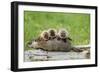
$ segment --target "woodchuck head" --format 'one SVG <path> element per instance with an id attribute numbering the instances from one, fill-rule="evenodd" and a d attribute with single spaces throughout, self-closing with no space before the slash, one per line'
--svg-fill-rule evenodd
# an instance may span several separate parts
<path id="1" fill-rule="evenodd" d="M 42 40 L 45 41 L 49 40 L 49 33 L 47 31 L 43 31 L 40 35 L 38 39 L 38 40 Z"/>
<path id="2" fill-rule="evenodd" d="M 58 31 L 58 36 L 62 39 L 66 39 L 64 38 L 68 37 L 69 34 L 67 30 L 65 29 L 61 29 Z"/>
<path id="3" fill-rule="evenodd" d="M 51 40 L 55 38 L 56 38 L 57 34 L 56 30 L 54 29 L 50 29 L 48 30 L 49 36 L 50 41 Z"/>
<path id="4" fill-rule="evenodd" d="M 69 37 L 69 34 L 67 30 L 65 29 L 60 29 L 58 32 L 58 36 L 57 36 L 59 41 L 60 40 L 61 40 L 66 43 L 68 39 L 69 40 L 73 40 Z"/>
<path id="5" fill-rule="evenodd" d="M 33 48 L 44 48 L 44 47 L 49 39 L 49 35 L 47 31 L 43 31 L 38 38 L 31 40 L 33 41 L 28 42 L 28 47 Z"/>

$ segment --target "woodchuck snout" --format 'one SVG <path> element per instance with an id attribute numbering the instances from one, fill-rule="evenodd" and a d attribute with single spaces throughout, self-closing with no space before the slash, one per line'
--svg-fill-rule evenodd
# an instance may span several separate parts
<path id="1" fill-rule="evenodd" d="M 68 31 L 64 29 L 59 29 L 61 30 L 57 31 L 54 29 L 50 29 L 46 31 L 44 31 L 42 32 L 37 39 L 33 40 L 32 41 L 28 43 L 28 47 L 36 49 L 42 49 L 46 51 L 70 51 L 72 47 L 71 40 L 72 42 L 72 39 L 68 37 Z"/>

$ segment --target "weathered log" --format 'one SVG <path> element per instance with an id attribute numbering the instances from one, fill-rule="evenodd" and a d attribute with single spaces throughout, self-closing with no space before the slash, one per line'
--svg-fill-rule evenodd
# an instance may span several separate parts
<path id="1" fill-rule="evenodd" d="M 90 45 L 75 45 L 77 46 L 73 46 L 71 50 L 72 51 L 77 52 L 81 52 L 86 50 L 90 50 Z"/>
<path id="2" fill-rule="evenodd" d="M 73 51 L 67 52 L 58 52 L 60 51 L 53 52 L 55 51 L 49 52 L 38 49 L 39 50 L 29 50 L 25 51 L 25 60 L 26 62 L 31 61 L 45 61 L 49 60 L 47 61 L 54 60 L 68 60 L 77 59 L 75 60 L 80 59 L 89 59 L 90 57 L 90 45 L 83 45 L 79 46 L 74 46 L 75 50 Z M 83 50 L 79 52 L 80 51 L 75 51 L 76 49 L 79 50 Z"/>

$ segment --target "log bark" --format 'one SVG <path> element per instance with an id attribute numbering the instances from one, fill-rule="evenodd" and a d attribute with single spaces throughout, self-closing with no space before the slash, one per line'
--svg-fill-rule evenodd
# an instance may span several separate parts
<path id="1" fill-rule="evenodd" d="M 26 62 L 31 61 L 49 61 L 54 60 L 52 61 L 57 60 L 70 60 L 77 59 L 75 60 L 80 59 L 89 59 L 90 57 L 90 45 L 81 45 L 79 46 L 74 46 L 74 51 L 66 52 L 62 52 L 54 51 L 56 52 L 51 51 L 53 52 L 47 52 L 46 54 L 46 51 L 43 55 L 41 54 L 40 56 L 41 51 L 42 53 L 44 52 L 40 50 L 40 54 L 39 51 L 36 56 L 36 52 L 33 50 L 29 50 L 31 51 L 28 50 L 24 52 L 26 52 L 25 55 L 25 60 Z M 81 50 L 82 51 L 77 51 L 77 50 Z M 29 53 L 27 52 L 29 51 Z M 35 53 L 35 54 L 34 55 L 34 53 Z M 40 57 L 41 57 L 41 58 L 40 59 Z"/>

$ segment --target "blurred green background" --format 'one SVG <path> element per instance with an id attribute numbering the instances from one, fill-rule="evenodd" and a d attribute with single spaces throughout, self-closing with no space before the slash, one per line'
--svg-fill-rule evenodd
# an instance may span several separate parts
<path id="1" fill-rule="evenodd" d="M 24 38 L 25 50 L 29 49 L 26 45 L 28 41 L 29 41 L 34 38 L 35 38 L 44 30 L 46 30 L 50 28 L 54 28 L 58 30 L 58 29 L 62 28 L 66 28 L 64 29 L 68 30 L 69 34 L 70 34 L 69 36 L 73 39 L 72 44 L 77 45 L 85 45 L 90 43 L 90 14 L 78 13 L 69 13 L 53 12 L 45 12 L 29 11 L 24 11 Z"/>

